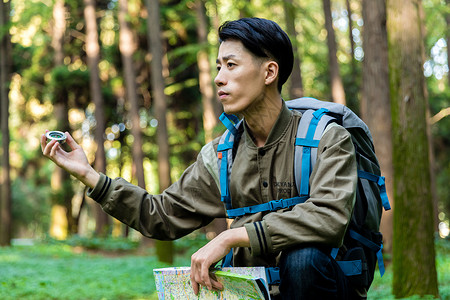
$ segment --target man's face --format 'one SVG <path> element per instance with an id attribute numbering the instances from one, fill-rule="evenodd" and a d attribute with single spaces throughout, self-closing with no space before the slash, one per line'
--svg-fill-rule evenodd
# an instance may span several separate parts
<path id="1" fill-rule="evenodd" d="M 220 44 L 217 62 L 217 67 L 218 73 L 214 81 L 218 88 L 218 96 L 226 113 L 233 114 L 243 113 L 250 108 L 254 107 L 258 102 L 264 99 L 265 83 L 265 60 L 257 57 L 247 50 L 239 40 L 226 40 Z"/>

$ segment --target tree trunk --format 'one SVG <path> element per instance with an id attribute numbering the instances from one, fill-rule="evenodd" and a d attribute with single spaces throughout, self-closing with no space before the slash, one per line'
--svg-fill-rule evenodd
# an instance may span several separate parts
<path id="1" fill-rule="evenodd" d="M 106 158 L 104 146 L 104 139 L 106 123 L 105 117 L 103 96 L 101 90 L 101 82 L 99 74 L 99 69 L 98 65 L 100 61 L 100 49 L 98 41 L 97 24 L 95 1 L 93 0 L 84 0 L 84 15 L 86 23 L 86 46 L 87 62 L 90 74 L 90 94 L 95 105 L 95 114 L 96 124 L 94 138 L 97 143 L 97 149 L 95 155 L 95 169 L 99 172 L 106 173 Z M 99 205 L 95 205 L 96 226 L 95 231 L 96 235 L 101 236 L 107 236 L 111 222 L 107 214 L 103 211 Z"/>
<path id="2" fill-rule="evenodd" d="M 296 10 L 293 3 L 293 0 L 283 0 L 284 7 L 285 19 L 287 31 L 288 35 L 291 36 L 294 55 L 293 69 L 290 78 L 290 83 L 289 96 L 291 100 L 296 98 L 303 97 L 304 94 L 303 89 L 303 85 L 301 73 L 301 60 L 298 47 L 297 36 L 297 31 L 295 27 L 296 19 Z"/>
<path id="3" fill-rule="evenodd" d="M 389 75 L 387 38 L 386 23 L 386 7 L 385 0 L 363 0 L 362 5 L 362 11 L 364 23 L 363 40 L 364 55 L 363 68 L 363 78 L 361 104 L 361 110 L 362 118 L 370 128 L 374 141 L 375 148 L 381 168 L 382 174 L 387 178 L 386 182 L 388 198 L 393 209 L 393 179 L 392 154 L 392 128 L 390 116 Z M 392 210 L 383 212 L 380 230 L 383 235 L 383 250 L 387 253 L 392 253 L 392 234 L 393 236 Z"/>
<path id="4" fill-rule="evenodd" d="M 447 53 L 447 62 L 449 70 L 450 70 L 450 31 L 448 28 L 450 28 L 450 13 L 447 9 L 446 18 L 447 30 L 446 35 Z M 447 80 L 448 88 L 450 88 L 450 71 L 447 74 Z M 450 7 L 450 0 L 446 0 L 447 8 Z"/>
<path id="5" fill-rule="evenodd" d="M 163 62 L 163 50 L 161 37 L 160 13 L 158 0 L 146 0 L 146 4 L 148 12 L 147 19 L 147 25 L 149 48 L 152 56 L 151 65 L 151 79 L 154 102 L 153 101 L 155 118 L 158 120 L 157 135 L 157 142 L 159 147 L 158 156 L 158 167 L 159 187 L 161 193 L 171 184 L 170 175 L 169 152 L 168 134 L 166 116 L 167 106 L 164 91 L 165 84 L 164 82 L 162 60 Z M 156 251 L 159 260 L 171 263 L 173 262 L 173 243 L 169 241 L 156 241 Z"/>
<path id="6" fill-rule="evenodd" d="M 135 70 L 133 63 L 133 54 L 136 49 L 136 44 L 134 40 L 132 31 L 126 19 L 128 14 L 128 0 L 119 0 L 119 13 L 118 17 L 120 29 L 120 38 L 119 47 L 124 68 L 124 76 L 127 99 L 130 104 L 130 115 L 132 122 L 132 126 L 131 130 L 134 140 L 132 147 L 133 165 L 134 174 L 138 182 L 138 186 L 145 188 L 145 181 L 143 165 L 142 136 L 140 125 L 140 120 L 138 104 Z"/>
<path id="7" fill-rule="evenodd" d="M 199 85 L 202 96 L 203 114 L 203 124 L 205 135 L 205 142 L 208 143 L 213 139 L 213 131 L 217 123 L 216 109 L 217 103 L 215 96 L 215 87 L 211 75 L 211 67 L 207 48 L 208 50 L 207 30 L 208 32 L 207 18 L 203 0 L 197 0 L 195 5 L 197 20 L 197 29 L 198 43 L 203 46 L 197 55 L 197 60 L 199 71 Z"/>
<path id="8" fill-rule="evenodd" d="M 65 239 L 77 226 L 72 214 L 72 201 L 74 193 L 69 173 L 59 167 L 55 166 L 55 170 L 53 172 L 51 180 L 51 186 L 53 194 L 52 201 L 50 233 L 51 236 L 58 239 Z M 53 110 L 54 116 L 57 121 L 57 129 L 63 131 L 69 131 L 70 126 L 68 120 L 68 109 L 67 105 L 68 99 L 68 92 L 61 93 L 62 97 L 55 102 Z M 64 149 L 67 146 L 63 145 Z"/>
<path id="9" fill-rule="evenodd" d="M 51 43 L 54 50 L 54 65 L 59 66 L 63 65 L 64 55 L 63 48 L 64 38 L 64 34 L 66 29 L 65 12 L 65 4 L 64 0 L 56 0 L 53 7 L 53 16 L 52 37 L 52 41 Z"/>
<path id="10" fill-rule="evenodd" d="M 352 74 L 353 75 L 355 75 L 356 74 L 356 70 L 354 50 L 355 47 L 354 46 L 355 44 L 353 38 L 353 33 L 352 16 L 352 12 L 351 7 L 350 0 L 346 0 L 346 4 L 348 16 L 349 32 L 349 40 L 351 48 L 350 54 L 351 54 Z"/>
<path id="11" fill-rule="evenodd" d="M 438 296 L 434 240 L 432 192 L 431 194 L 426 111 L 427 105 L 425 81 L 422 68 L 424 61 L 424 54 L 422 25 L 423 21 L 420 17 L 420 10 L 421 2 L 414 0 L 389 0 L 387 7 L 387 20 L 389 51 L 390 88 L 393 137 L 394 195 L 395 199 L 393 253 L 393 292 L 396 297 L 401 298 L 413 295 L 429 295 Z"/>
<path id="12" fill-rule="evenodd" d="M 334 102 L 346 105 L 345 93 L 342 80 L 340 73 L 339 66 L 337 58 L 337 48 L 333 26 L 332 22 L 331 5 L 330 0 L 323 0 L 323 7 L 325 19 L 325 25 L 327 32 L 328 58 L 329 56 L 329 68 L 331 84 L 331 93 L 333 102 Z"/>
<path id="13" fill-rule="evenodd" d="M 10 70 L 11 54 L 9 50 L 10 39 L 9 30 L 4 30 L 2 36 L 0 36 L 0 124 L 2 136 L 2 150 L 1 163 L 0 186 L 1 190 L 0 197 L 0 246 L 8 246 L 11 244 L 12 232 L 12 219 L 11 196 L 11 181 L 10 174 L 9 151 L 10 136 L 9 133 L 9 92 Z M 0 29 L 8 28 L 10 8 L 10 2 L 6 2 L 0 1 Z"/>
<path id="14" fill-rule="evenodd" d="M 74 193 L 69 173 L 56 166 L 52 174 L 51 185 L 53 194 L 51 214 L 50 236 L 60 239 L 65 239 L 69 234 L 74 233 L 77 227 L 76 220 L 72 214 L 72 200 Z M 53 7 L 52 45 L 54 52 L 53 62 L 55 68 L 63 66 L 64 53 L 63 49 L 64 41 L 64 36 L 66 29 L 66 12 L 64 0 L 56 0 Z M 54 115 L 57 122 L 57 130 L 64 131 L 70 131 L 70 126 L 68 120 L 68 93 L 64 92 L 55 97 L 54 106 Z"/>

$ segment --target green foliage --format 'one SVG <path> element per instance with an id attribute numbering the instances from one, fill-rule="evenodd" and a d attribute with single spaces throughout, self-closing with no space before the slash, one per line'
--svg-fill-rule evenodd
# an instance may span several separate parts
<path id="1" fill-rule="evenodd" d="M 180 256 L 188 257 L 189 259 L 192 254 L 193 254 L 199 249 L 208 243 L 210 241 L 206 238 L 205 234 L 200 231 L 196 231 L 180 239 L 174 241 L 174 249 L 176 253 Z"/>
<path id="2" fill-rule="evenodd" d="M 88 250 L 92 250 L 115 251 L 126 251 L 135 250 L 139 247 L 139 242 L 131 240 L 127 238 L 114 238 L 110 237 L 104 238 L 95 237 L 89 238 L 75 235 L 64 241 L 50 240 L 53 244 L 59 244 L 68 245 L 74 247 L 78 246 Z"/>
<path id="3" fill-rule="evenodd" d="M 450 299 L 450 240 L 438 239 L 436 241 L 436 250 L 437 254 L 436 259 L 436 265 L 438 274 L 439 292 L 441 299 Z M 387 266 L 385 275 L 382 278 L 377 270 L 376 270 L 373 283 L 368 293 L 368 299 L 396 299 L 392 293 L 392 279 L 393 281 L 392 265 L 391 264 Z M 418 295 L 402 299 L 434 299 L 434 296 L 428 296 L 420 297 Z"/>
<path id="4" fill-rule="evenodd" d="M 450 220 L 450 198 L 447 196 L 450 195 L 450 187 L 448 183 L 450 182 L 450 156 L 447 154 L 450 153 L 450 117 L 447 116 L 431 126 L 433 140 L 433 144 L 435 151 L 435 163 L 434 163 L 439 204 L 439 212 L 441 212 L 441 221 Z M 433 77 L 428 78 L 430 105 L 431 116 L 438 114 L 441 110 L 450 107 L 450 87 L 441 92 L 438 87 L 440 82 Z"/>
<path id="5" fill-rule="evenodd" d="M 49 213 L 50 209 L 49 196 L 51 192 L 49 185 L 37 185 L 34 180 L 18 177 L 12 183 L 12 205 L 13 227 L 16 231 L 22 229 L 26 229 L 33 233 L 37 236 L 41 236 L 47 232 L 49 225 Z M 13 233 L 18 235 L 18 232 Z"/>
<path id="6" fill-rule="evenodd" d="M 76 107 L 85 107 L 89 98 L 89 71 L 79 69 L 71 70 L 66 64 L 61 66 L 58 66 L 52 69 L 51 73 L 51 79 L 48 85 L 50 92 L 52 102 L 56 103 L 60 101 L 67 101 L 70 95 L 74 102 Z"/>

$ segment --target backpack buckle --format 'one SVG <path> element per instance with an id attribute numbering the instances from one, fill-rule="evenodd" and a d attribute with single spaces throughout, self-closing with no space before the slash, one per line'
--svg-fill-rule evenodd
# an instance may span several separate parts
<path id="1" fill-rule="evenodd" d="M 282 205 L 283 199 L 279 199 L 281 200 L 273 200 L 269 202 L 268 201 L 269 210 L 271 211 L 275 211 L 283 208 L 283 203 Z"/>

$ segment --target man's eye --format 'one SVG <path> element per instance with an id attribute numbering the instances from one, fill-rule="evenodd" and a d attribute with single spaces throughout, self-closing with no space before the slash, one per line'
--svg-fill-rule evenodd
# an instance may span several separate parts
<path id="1" fill-rule="evenodd" d="M 234 66 L 236 64 L 232 63 L 227 63 L 227 66 L 230 68 Z"/>
<path id="2" fill-rule="evenodd" d="M 222 66 L 216 66 L 217 71 L 220 71 L 221 67 Z"/>

